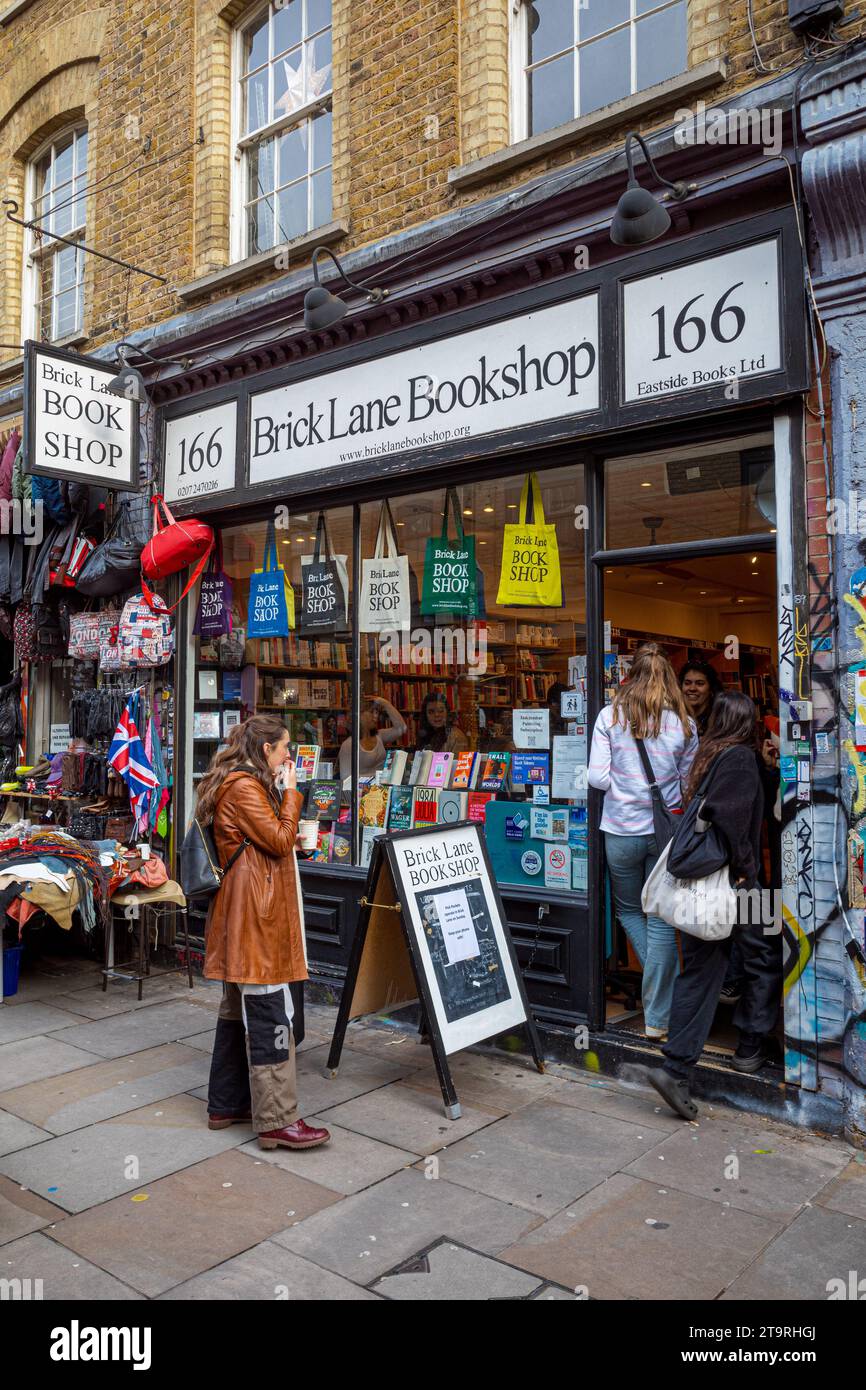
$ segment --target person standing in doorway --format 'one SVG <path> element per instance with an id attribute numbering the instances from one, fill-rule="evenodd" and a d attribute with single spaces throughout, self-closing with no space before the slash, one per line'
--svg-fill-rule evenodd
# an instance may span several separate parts
<path id="1" fill-rule="evenodd" d="M 660 853 L 654 833 L 651 793 L 635 739 L 642 739 L 663 799 L 672 810 L 680 807 L 683 786 L 698 747 L 698 737 L 670 662 L 657 646 L 637 651 L 627 679 L 615 692 L 611 704 L 600 711 L 593 732 L 588 771 L 588 784 L 606 793 L 601 824 L 616 910 L 643 968 L 642 993 L 646 1036 L 659 1041 L 666 1035 L 678 960 L 675 929 L 658 918 L 646 916 L 641 906 L 641 891 Z"/>
<path id="2" fill-rule="evenodd" d="M 251 1121 L 261 1148 L 309 1149 L 329 1141 L 329 1130 L 308 1126 L 298 1112 L 290 982 L 307 979 L 302 904 L 295 849 L 303 797 L 297 790 L 295 765 L 289 755 L 289 733 L 277 717 L 256 714 L 231 731 L 225 748 L 216 754 L 198 789 L 196 816 L 202 825 L 212 825 L 219 862 L 225 866 L 239 850 L 210 906 L 206 928 L 205 977 L 224 981 L 225 992 L 218 1016 L 209 1083 L 208 1110 L 211 1130 Z"/>
<path id="3" fill-rule="evenodd" d="M 688 711 L 695 722 L 699 737 L 703 736 L 706 731 L 716 696 L 722 691 L 723 687 L 717 672 L 708 662 L 688 662 L 680 671 L 679 680 Z"/>
<path id="4" fill-rule="evenodd" d="M 701 817 L 715 827 L 727 849 L 730 878 L 738 890 L 737 922 L 730 937 L 708 941 L 683 932 L 683 973 L 676 979 L 663 1069 L 630 1066 L 627 1079 L 648 1082 L 682 1118 L 694 1119 L 699 1112 L 690 1095 L 690 1078 L 710 1032 L 733 941 L 739 942 L 748 985 L 733 1018 L 741 1038 L 733 1062 L 738 1070 L 753 1072 L 765 1061 L 767 1040 L 776 1025 L 781 997 L 781 975 L 775 923 L 762 921 L 763 895 L 753 890 L 758 889 L 763 795 L 756 753 L 756 709 L 751 699 L 740 691 L 725 691 L 717 698 L 707 732 L 692 766 L 685 793 L 686 804 L 701 790 Z"/>

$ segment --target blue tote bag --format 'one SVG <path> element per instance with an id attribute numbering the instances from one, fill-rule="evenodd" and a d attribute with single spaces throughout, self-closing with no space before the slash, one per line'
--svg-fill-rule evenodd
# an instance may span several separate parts
<path id="1" fill-rule="evenodd" d="M 294 592 L 286 571 L 278 562 L 274 523 L 270 522 L 267 529 L 263 567 L 254 571 L 250 579 L 247 638 L 254 639 L 288 636 L 295 625 L 295 611 Z"/>

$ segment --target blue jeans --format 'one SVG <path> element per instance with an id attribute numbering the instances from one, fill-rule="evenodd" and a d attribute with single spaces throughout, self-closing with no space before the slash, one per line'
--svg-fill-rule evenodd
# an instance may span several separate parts
<path id="1" fill-rule="evenodd" d="M 642 996 L 646 1025 L 656 1029 L 668 1029 L 674 984 L 679 968 L 675 929 L 659 918 L 645 915 L 641 907 L 641 891 L 658 857 L 655 838 L 651 835 L 622 835 L 604 832 L 606 856 L 617 913 L 643 968 Z"/>

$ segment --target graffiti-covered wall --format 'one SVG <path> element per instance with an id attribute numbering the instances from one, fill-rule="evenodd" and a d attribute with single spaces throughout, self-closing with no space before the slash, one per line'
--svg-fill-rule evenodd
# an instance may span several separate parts
<path id="1" fill-rule="evenodd" d="M 790 1064 L 813 1070 L 812 1085 L 842 1103 L 850 1137 L 866 1140 L 866 944 L 864 940 L 864 844 L 866 840 L 866 55 L 860 53 L 842 62 L 822 66 L 801 85 L 800 122 L 808 145 L 802 160 L 803 183 L 811 219 L 810 259 L 819 318 L 815 334 L 816 354 L 826 369 L 810 398 L 806 445 L 807 490 L 811 509 L 807 567 L 808 623 L 793 633 L 797 649 L 809 666 L 811 766 L 809 851 L 814 863 L 814 898 L 811 921 L 791 989 L 804 990 L 813 1006 L 810 1016 L 786 1003 Z M 798 837 L 801 833 L 799 803 L 794 820 Z M 799 1011 L 800 1034 L 789 1032 Z"/>

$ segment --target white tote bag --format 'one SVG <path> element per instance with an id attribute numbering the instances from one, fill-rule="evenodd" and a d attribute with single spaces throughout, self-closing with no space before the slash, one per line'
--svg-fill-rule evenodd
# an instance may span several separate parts
<path id="1" fill-rule="evenodd" d="M 359 609 L 359 629 L 366 633 L 379 633 L 387 631 L 408 631 L 411 626 L 411 603 L 409 562 L 407 556 L 399 554 L 389 506 L 386 500 L 382 505 L 373 559 L 362 559 L 362 576 Z"/>
<path id="2" fill-rule="evenodd" d="M 730 935 L 737 920 L 737 893 L 731 884 L 728 864 L 704 878 L 690 880 L 677 878 L 667 870 L 667 864 L 670 847 L 669 843 L 660 855 L 643 888 L 640 902 L 643 910 L 694 937 L 711 942 L 724 940 Z"/>

